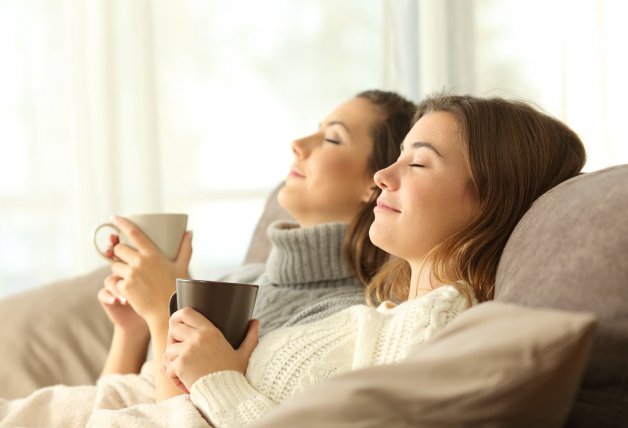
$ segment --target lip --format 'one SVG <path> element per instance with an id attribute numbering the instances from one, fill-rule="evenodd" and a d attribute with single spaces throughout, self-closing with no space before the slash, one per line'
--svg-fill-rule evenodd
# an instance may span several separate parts
<path id="1" fill-rule="evenodd" d="M 292 167 L 288 175 L 290 177 L 305 178 L 305 175 L 295 167 Z"/>
<path id="2" fill-rule="evenodd" d="M 395 208 L 391 205 L 382 199 L 380 198 L 381 199 L 377 199 L 377 203 L 375 209 L 374 207 L 374 211 L 383 211 L 401 213 L 401 211 Z"/>

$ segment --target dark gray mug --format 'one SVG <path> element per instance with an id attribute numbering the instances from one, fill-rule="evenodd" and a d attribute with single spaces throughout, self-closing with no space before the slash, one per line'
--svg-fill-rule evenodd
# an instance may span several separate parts
<path id="1" fill-rule="evenodd" d="M 176 292 L 172 294 L 169 304 L 170 316 L 179 309 L 190 307 L 201 313 L 219 329 L 234 349 L 238 348 L 246 335 L 248 324 L 251 318 L 258 290 L 258 285 L 189 279 L 176 279 Z"/>

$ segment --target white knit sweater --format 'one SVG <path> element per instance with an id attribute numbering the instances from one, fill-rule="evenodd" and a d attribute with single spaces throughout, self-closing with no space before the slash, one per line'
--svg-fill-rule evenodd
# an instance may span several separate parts
<path id="1" fill-rule="evenodd" d="M 253 353 L 245 376 L 238 372 L 230 371 L 217 372 L 199 379 L 193 386 L 191 392 L 192 401 L 208 420 L 215 426 L 241 426 L 260 417 L 289 397 L 329 378 L 351 370 L 374 365 L 395 363 L 404 359 L 412 346 L 423 343 L 436 331 L 445 325 L 468 306 L 467 299 L 451 286 L 443 286 L 419 298 L 406 302 L 395 307 L 391 304 L 382 304 L 376 309 L 361 305 L 351 307 L 323 320 L 314 323 L 284 328 L 267 334 Z"/>

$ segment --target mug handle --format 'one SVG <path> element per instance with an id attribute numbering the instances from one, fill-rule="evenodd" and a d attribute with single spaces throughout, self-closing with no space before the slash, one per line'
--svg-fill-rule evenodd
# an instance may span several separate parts
<path id="1" fill-rule="evenodd" d="M 171 296 L 169 302 L 169 313 L 171 317 L 178 309 L 177 302 L 176 290 Z"/>
<path id="2" fill-rule="evenodd" d="M 99 247 L 97 241 L 97 235 L 98 233 L 102 228 L 109 227 L 115 230 L 116 230 L 117 234 L 120 235 L 120 231 L 114 224 L 110 223 L 103 223 L 96 228 L 93 233 L 93 243 L 95 248 L 100 255 L 109 261 L 113 260 L 105 254 Z"/>

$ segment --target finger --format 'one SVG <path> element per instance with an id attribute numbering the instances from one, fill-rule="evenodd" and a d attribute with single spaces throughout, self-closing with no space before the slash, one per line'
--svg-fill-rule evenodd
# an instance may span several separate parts
<path id="1" fill-rule="evenodd" d="M 98 299 L 101 304 L 110 305 L 114 304 L 116 300 L 116 297 L 112 294 L 104 287 L 98 291 L 97 296 Z"/>
<path id="2" fill-rule="evenodd" d="M 126 279 L 130 277 L 133 272 L 133 268 L 126 263 L 118 261 L 111 263 L 110 267 L 113 275 L 119 279 Z"/>
<path id="3" fill-rule="evenodd" d="M 123 293 L 119 290 L 118 284 L 122 278 L 116 275 L 111 275 L 105 278 L 104 285 L 105 289 L 116 299 L 118 299 L 121 303 L 125 303 L 126 299 Z M 112 302 L 112 304 L 116 302 Z"/>
<path id="4" fill-rule="evenodd" d="M 178 364 L 173 362 L 168 365 L 165 369 L 165 376 L 179 389 L 185 393 L 189 395 L 189 391 L 185 385 L 184 385 L 179 376 Z"/>
<path id="5" fill-rule="evenodd" d="M 104 253 L 107 258 L 114 259 L 114 253 L 113 246 L 112 248 L 111 246 L 107 248 Z"/>
<path id="6" fill-rule="evenodd" d="M 184 394 L 190 394 L 189 390 L 188 389 L 179 378 L 177 378 L 174 381 L 175 386 L 181 390 Z"/>
<path id="7" fill-rule="evenodd" d="M 197 329 L 195 329 L 185 324 L 180 322 L 175 322 L 177 323 L 170 324 L 168 335 L 168 344 L 172 343 L 183 342 L 190 338 L 191 334 Z"/>
<path id="8" fill-rule="evenodd" d="M 210 321 L 197 311 L 190 307 L 186 307 L 177 311 L 172 315 L 171 319 L 176 323 L 182 323 L 196 329 L 205 328 L 216 328 Z"/>
<path id="9" fill-rule="evenodd" d="M 181 242 L 176 259 L 175 258 L 175 263 L 181 266 L 183 266 L 187 269 L 189 265 L 191 259 L 192 253 L 192 231 L 187 231 L 184 235 Z"/>
<path id="10" fill-rule="evenodd" d="M 177 374 L 177 371 L 174 363 L 170 363 L 166 368 L 165 366 L 164 373 L 165 377 L 169 379 L 174 385 L 178 387 L 180 380 Z"/>
<path id="11" fill-rule="evenodd" d="M 259 320 L 251 320 L 245 337 L 238 350 L 239 351 L 243 352 L 248 359 L 258 344 L 259 342 Z"/>
<path id="12" fill-rule="evenodd" d="M 169 363 L 173 361 L 180 356 L 184 349 L 185 349 L 185 345 L 183 343 L 177 342 L 167 346 L 165 351 L 164 352 L 163 358 Z"/>
<path id="13" fill-rule="evenodd" d="M 113 216 L 112 219 L 113 224 L 119 228 L 122 233 L 126 236 L 130 243 L 142 253 L 156 251 L 157 249 L 149 238 L 131 221 L 126 218 L 119 216 Z"/>
<path id="14" fill-rule="evenodd" d="M 140 260 L 141 256 L 139 252 L 135 249 L 127 245 L 123 244 L 118 244 L 111 248 L 113 257 L 114 255 L 114 260 L 120 260 L 128 264 L 134 265 Z"/>

